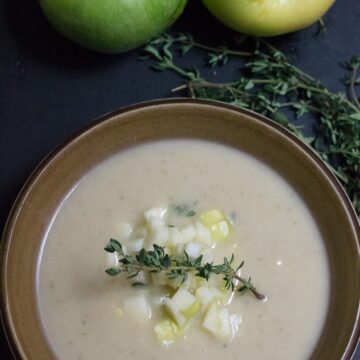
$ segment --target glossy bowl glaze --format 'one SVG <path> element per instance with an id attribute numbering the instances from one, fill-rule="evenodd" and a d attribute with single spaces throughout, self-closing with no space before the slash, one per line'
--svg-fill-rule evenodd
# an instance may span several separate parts
<path id="1" fill-rule="evenodd" d="M 293 186 L 307 204 L 322 233 L 324 239 L 330 266 L 331 292 L 326 322 L 312 359 L 330 360 L 350 359 L 355 349 L 359 336 L 360 262 L 359 240 L 360 230 L 358 219 L 345 192 L 329 169 L 312 150 L 279 125 L 257 114 L 222 103 L 187 99 L 175 99 L 149 102 L 124 108 L 102 117 L 80 132 L 50 154 L 36 169 L 21 191 L 9 217 L 1 243 L 2 270 L 1 279 L 1 308 L 2 318 L 10 344 L 16 358 L 30 360 L 54 359 L 54 355 L 47 342 L 41 327 L 36 297 L 36 282 L 38 265 L 46 235 L 55 212 L 67 193 L 82 176 L 104 159 L 118 152 L 145 142 L 174 138 L 207 139 L 232 146 L 258 158 L 276 171 Z"/>

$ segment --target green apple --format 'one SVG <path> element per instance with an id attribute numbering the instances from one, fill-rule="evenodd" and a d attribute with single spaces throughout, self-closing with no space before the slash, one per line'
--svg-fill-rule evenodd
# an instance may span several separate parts
<path id="1" fill-rule="evenodd" d="M 298 30 L 306 27 L 317 21 L 328 10 L 335 0 L 203 0 L 203 2 L 210 12 L 219 20 L 227 26 L 235 30 L 245 34 L 257 36 L 274 36 Z"/>
<path id="2" fill-rule="evenodd" d="M 182 12 L 188 0 L 39 0 L 44 13 L 54 28 L 71 40 L 87 48 L 104 53 L 116 53 L 128 51 L 145 43 L 152 37 L 162 32 L 176 20 Z"/>

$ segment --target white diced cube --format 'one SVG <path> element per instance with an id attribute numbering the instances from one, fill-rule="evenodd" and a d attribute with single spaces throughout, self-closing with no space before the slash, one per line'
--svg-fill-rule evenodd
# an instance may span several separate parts
<path id="1" fill-rule="evenodd" d="M 152 249 L 154 243 L 160 246 L 165 246 L 169 239 L 169 228 L 165 226 L 160 226 L 153 229 L 148 240 L 149 240 L 147 245 L 148 249 Z"/>
<path id="2" fill-rule="evenodd" d="M 157 228 L 161 227 L 165 227 L 165 221 L 163 219 L 154 217 L 150 217 L 147 223 L 149 230 L 151 231 Z"/>
<path id="3" fill-rule="evenodd" d="M 141 226 L 135 229 L 134 230 L 134 237 L 139 238 L 146 238 L 148 234 L 148 230 L 143 226 Z"/>
<path id="4" fill-rule="evenodd" d="M 133 230 L 132 225 L 128 223 L 120 223 L 119 225 L 118 232 L 120 239 L 124 240 L 128 238 L 132 232 Z"/>
<path id="5" fill-rule="evenodd" d="M 203 244 L 208 247 L 212 247 L 213 243 L 213 242 L 210 230 L 203 224 L 201 222 L 197 222 L 196 225 L 196 232 L 197 230 L 196 241 L 197 241 Z"/>
<path id="6" fill-rule="evenodd" d="M 185 250 L 186 254 L 187 253 L 190 258 L 194 259 L 198 258 L 201 254 L 202 249 L 202 245 L 200 243 L 194 242 L 190 242 L 186 245 Z"/>
<path id="7" fill-rule="evenodd" d="M 106 257 L 106 266 L 110 268 L 110 267 L 114 267 L 118 265 L 118 257 L 116 253 L 111 253 L 107 252 L 105 253 Z"/>
<path id="8" fill-rule="evenodd" d="M 213 335 L 219 339 L 229 341 L 232 337 L 232 328 L 230 320 L 230 316 L 228 311 L 226 308 L 217 306 L 215 303 L 209 309 L 202 324 L 203 328 L 210 332 Z"/>
<path id="9" fill-rule="evenodd" d="M 197 298 L 198 298 L 203 305 L 206 305 L 217 299 L 219 299 L 223 296 L 220 290 L 214 287 L 205 285 L 198 288 L 195 293 Z"/>
<path id="10" fill-rule="evenodd" d="M 129 297 L 125 300 L 123 304 L 123 308 L 124 312 L 128 313 L 132 316 L 137 318 L 138 319 L 142 319 L 146 320 L 151 318 L 151 308 L 144 294 L 140 294 L 135 296 Z"/>
<path id="11" fill-rule="evenodd" d="M 172 300 L 175 304 L 180 310 L 183 315 L 188 319 L 192 317 L 200 308 L 200 301 L 193 295 L 187 290 L 183 288 L 179 288 L 173 297 Z"/>
<path id="12" fill-rule="evenodd" d="M 196 236 L 197 234 L 195 226 L 190 224 L 190 225 L 185 226 L 181 231 L 184 237 L 186 242 L 192 241 Z"/>
<path id="13" fill-rule="evenodd" d="M 183 311 L 189 307 L 197 300 L 195 296 L 193 295 L 187 290 L 183 288 L 179 288 L 176 293 L 173 295 L 172 300 L 179 308 L 179 309 Z"/>
<path id="14" fill-rule="evenodd" d="M 183 234 L 176 228 L 171 228 L 170 226 L 169 231 L 169 238 L 170 244 L 174 246 L 178 244 L 181 244 L 186 242 L 186 240 Z"/>
<path id="15" fill-rule="evenodd" d="M 208 249 L 202 252 L 203 257 L 202 260 L 202 262 L 203 264 L 210 263 L 214 261 L 214 256 L 213 252 L 209 249 Z"/>
<path id="16" fill-rule="evenodd" d="M 126 247 L 129 254 L 136 253 L 140 252 L 144 245 L 144 238 L 139 238 L 137 239 L 131 240 L 127 243 Z"/>
<path id="17" fill-rule="evenodd" d="M 167 298 L 165 302 L 165 307 L 168 313 L 172 316 L 173 320 L 177 323 L 177 325 L 181 327 L 185 325 L 187 321 L 186 317 L 182 314 L 179 308 L 174 302 L 172 299 L 168 298 Z"/>
<path id="18" fill-rule="evenodd" d="M 151 208 L 144 212 L 144 216 L 147 221 L 148 221 L 153 218 L 164 219 L 167 209 L 163 207 L 160 207 L 156 208 Z"/>

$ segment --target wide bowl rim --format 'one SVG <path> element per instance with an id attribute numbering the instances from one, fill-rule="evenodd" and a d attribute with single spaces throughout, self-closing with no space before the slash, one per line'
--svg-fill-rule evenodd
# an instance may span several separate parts
<path id="1" fill-rule="evenodd" d="M 33 184 L 41 174 L 42 170 L 56 157 L 56 155 L 66 148 L 80 136 L 109 120 L 124 113 L 156 106 L 186 104 L 212 106 L 237 112 L 252 117 L 276 130 L 293 142 L 313 160 L 320 171 L 329 181 L 345 207 L 348 217 L 356 235 L 357 242 L 358 258 L 360 255 L 360 221 L 350 200 L 345 190 L 335 175 L 330 168 L 311 147 L 297 137 L 283 126 L 267 117 L 253 111 L 222 102 L 213 100 L 194 99 L 184 98 L 168 98 L 145 101 L 122 107 L 104 114 L 74 132 L 62 142 L 51 150 L 38 164 L 30 174 L 19 192 L 11 208 L 6 221 L 1 238 L 0 247 L 1 270 L 0 283 L 1 294 L 0 299 L 0 318 L 4 332 L 6 338 L 14 358 L 23 358 L 21 355 L 21 344 L 18 338 L 11 319 L 11 315 L 8 310 L 7 291 L 5 284 L 7 259 L 8 252 L 11 242 L 11 235 L 16 218 Z M 360 341 L 360 302 L 357 309 L 357 314 L 352 331 L 351 335 L 347 342 L 346 348 L 341 360 L 351 360 Z"/>

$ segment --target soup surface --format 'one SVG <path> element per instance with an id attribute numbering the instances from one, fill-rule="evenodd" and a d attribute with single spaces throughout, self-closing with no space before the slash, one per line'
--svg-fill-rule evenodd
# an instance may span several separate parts
<path id="1" fill-rule="evenodd" d="M 325 251 L 319 230 L 306 206 L 293 188 L 273 170 L 255 158 L 227 146 L 198 140 L 167 140 L 137 146 L 108 159 L 89 172 L 71 191 L 58 210 L 48 231 L 38 273 L 38 300 L 44 331 L 58 359 L 72 360 L 127 359 L 175 360 L 180 359 L 232 359 L 251 360 L 308 359 L 318 339 L 325 319 L 329 294 L 328 266 Z M 267 301 L 259 301 L 250 294 L 235 294 L 230 307 L 232 312 L 240 313 L 242 320 L 236 336 L 231 343 L 225 344 L 196 327 L 190 328 L 184 336 L 167 347 L 160 343 L 154 333 L 154 319 L 140 318 L 119 310 L 125 299 L 140 291 L 152 295 L 152 289 L 134 289 L 124 277 L 110 278 L 104 271 L 107 267 L 104 246 L 110 238 L 117 238 L 121 221 L 137 222 L 139 217 L 147 208 L 189 202 L 197 211 L 217 207 L 225 210 L 233 219 L 235 245 L 231 242 L 216 255 L 218 261 L 233 253 L 237 262 L 245 261 L 243 276 L 251 276 L 256 287 L 267 295 Z"/>

